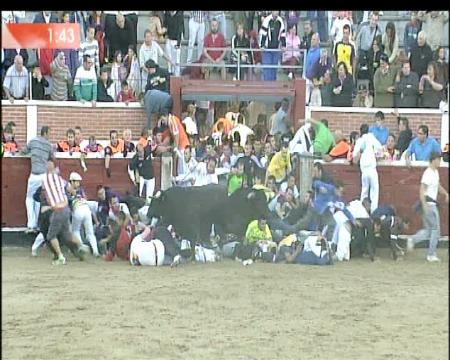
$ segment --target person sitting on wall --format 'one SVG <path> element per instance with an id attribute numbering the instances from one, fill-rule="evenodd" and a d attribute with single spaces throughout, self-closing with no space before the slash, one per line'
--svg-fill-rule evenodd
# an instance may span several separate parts
<path id="1" fill-rule="evenodd" d="M 111 157 L 112 156 L 118 153 L 123 153 L 125 148 L 124 145 L 124 140 L 118 138 L 118 134 L 117 130 L 111 130 L 110 133 L 110 143 L 105 149 L 105 166 L 108 178 L 109 177 L 111 177 L 110 161 Z"/>
<path id="2" fill-rule="evenodd" d="M 3 151 L 6 152 L 14 153 L 19 151 L 18 145 L 14 138 L 14 127 L 9 123 L 8 123 L 5 128 L 3 132 Z"/>
<path id="3" fill-rule="evenodd" d="M 57 152 L 69 152 L 70 154 L 74 152 L 80 152 L 80 147 L 76 144 L 75 139 L 75 131 L 72 129 L 68 129 L 66 133 L 67 140 L 62 140 L 57 143 Z"/>

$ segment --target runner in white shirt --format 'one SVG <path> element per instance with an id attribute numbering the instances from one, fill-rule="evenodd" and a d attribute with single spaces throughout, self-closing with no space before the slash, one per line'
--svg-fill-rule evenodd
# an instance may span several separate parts
<path id="1" fill-rule="evenodd" d="M 421 179 L 420 196 L 420 200 L 422 208 L 422 220 L 424 228 L 420 230 L 407 240 L 407 248 L 409 252 L 413 249 L 415 244 L 422 241 L 429 240 L 429 246 L 426 258 L 428 262 L 439 262 L 440 260 L 437 256 L 436 251 L 440 235 L 440 218 L 437 200 L 438 192 L 444 195 L 448 205 L 449 199 L 449 194 L 440 183 L 438 168 L 440 163 L 440 154 L 436 152 L 431 154 L 429 167 L 425 170 Z"/>
<path id="2" fill-rule="evenodd" d="M 163 266 L 164 262 L 165 254 L 165 249 L 164 245 L 161 240 L 157 239 L 146 241 L 141 235 L 137 235 L 131 243 L 130 248 L 130 258 L 129 258 L 131 265 Z"/>
<path id="3" fill-rule="evenodd" d="M 353 153 L 353 161 L 356 162 L 360 161 L 361 176 L 362 184 L 361 195 L 360 199 L 362 200 L 369 196 L 370 192 L 371 210 L 372 213 L 378 206 L 379 196 L 379 183 L 377 169 L 376 167 L 377 163 L 376 155 L 382 151 L 382 146 L 372 133 L 368 133 L 368 124 L 361 124 L 360 131 L 361 137 L 356 141 Z"/>

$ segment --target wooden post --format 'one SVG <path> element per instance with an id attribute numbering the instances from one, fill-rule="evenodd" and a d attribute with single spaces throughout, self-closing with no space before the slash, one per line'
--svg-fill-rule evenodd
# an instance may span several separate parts
<path id="1" fill-rule="evenodd" d="M 299 193 L 303 196 L 307 191 L 311 190 L 312 184 L 313 170 L 314 162 L 314 158 L 312 155 L 304 154 L 300 154 L 299 157 L 298 175 L 299 181 Z"/>
<path id="2" fill-rule="evenodd" d="M 182 79 L 181 77 L 171 76 L 170 79 L 170 94 L 172 97 L 173 102 L 173 106 L 172 113 L 176 115 L 177 117 L 181 119 L 182 105 L 181 86 L 182 88 Z"/>

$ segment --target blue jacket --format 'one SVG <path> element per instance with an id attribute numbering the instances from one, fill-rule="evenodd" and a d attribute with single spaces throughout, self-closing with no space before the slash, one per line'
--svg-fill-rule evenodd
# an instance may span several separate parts
<path id="1" fill-rule="evenodd" d="M 428 161 L 432 152 L 436 152 L 441 153 L 441 148 L 439 144 L 433 137 L 428 137 L 422 145 L 417 137 L 410 142 L 407 152 L 411 155 L 414 154 L 415 156 L 415 160 L 419 161 Z"/>
<path id="2" fill-rule="evenodd" d="M 313 203 L 314 208 L 319 214 L 323 214 L 328 207 L 330 202 L 334 202 L 337 198 L 335 192 L 335 186 L 318 180 L 314 180 L 312 186 L 314 193 L 314 199 Z"/>
<path id="3" fill-rule="evenodd" d="M 371 125 L 369 128 L 369 132 L 373 134 L 380 143 L 381 145 L 385 145 L 387 141 L 389 134 L 389 129 L 385 127 L 379 127 L 375 125 Z"/>
<path id="4" fill-rule="evenodd" d="M 311 47 L 307 53 L 306 57 L 305 66 L 305 75 L 307 79 L 312 80 L 315 74 L 316 64 L 319 62 L 320 58 L 320 47 L 318 46 L 314 48 Z"/>

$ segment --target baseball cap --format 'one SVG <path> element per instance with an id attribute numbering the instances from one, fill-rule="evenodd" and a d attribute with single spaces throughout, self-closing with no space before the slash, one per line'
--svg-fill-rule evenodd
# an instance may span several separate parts
<path id="1" fill-rule="evenodd" d="M 71 172 L 70 175 L 69 180 L 72 181 L 82 181 L 82 177 L 76 172 Z"/>

